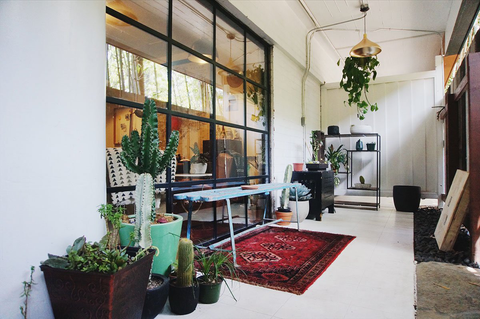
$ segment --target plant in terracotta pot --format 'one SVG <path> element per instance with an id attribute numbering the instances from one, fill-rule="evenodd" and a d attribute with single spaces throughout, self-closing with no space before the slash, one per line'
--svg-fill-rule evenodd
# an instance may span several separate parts
<path id="1" fill-rule="evenodd" d="M 209 304 L 216 303 L 219 299 L 222 283 L 226 280 L 224 279 L 227 275 L 232 278 L 236 275 L 236 269 L 233 262 L 232 253 L 221 251 L 207 252 L 204 250 L 198 250 L 195 259 L 196 266 L 201 275 L 198 279 L 200 290 L 199 302 Z M 236 300 L 227 283 L 225 282 L 233 297 Z"/>
<path id="2" fill-rule="evenodd" d="M 292 217 L 291 222 L 297 222 L 297 215 L 296 210 L 298 204 L 298 221 L 303 222 L 308 215 L 309 211 L 309 201 L 312 197 L 311 190 L 305 185 L 301 184 L 296 191 L 295 192 L 295 188 L 290 188 L 290 192 L 289 199 L 291 202 Z M 297 190 L 297 198 L 296 198 L 296 192 Z"/>
<path id="3" fill-rule="evenodd" d="M 340 181 L 338 174 L 340 169 L 340 165 L 343 165 L 346 169 L 348 172 L 348 160 L 346 151 L 343 147 L 343 144 L 341 145 L 336 149 L 334 147 L 332 143 L 328 148 L 325 157 L 330 163 L 331 167 L 334 172 L 334 183 L 335 185 L 339 185 Z"/>
<path id="4" fill-rule="evenodd" d="M 134 130 L 130 136 L 122 136 L 122 151 L 120 155 L 122 162 L 128 170 L 139 175 L 135 190 L 135 215 L 134 224 L 124 223 L 120 231 L 121 245 L 127 245 L 130 241 L 130 233 L 134 232 L 134 246 L 149 247 L 153 245 L 159 249 L 160 253 L 154 257 L 153 272 L 165 275 L 169 272 L 170 265 L 175 260 L 177 243 L 180 236 L 183 218 L 178 215 L 167 215 L 157 218 L 155 206 L 154 178 L 163 172 L 169 165 L 177 150 L 179 138 L 178 131 L 172 131 L 166 147 L 163 153 L 159 148 L 158 123 L 156 106 L 153 100 L 146 98 L 143 108 L 141 134 Z"/>
<path id="5" fill-rule="evenodd" d="M 209 160 L 208 155 L 208 153 L 201 153 L 198 145 L 195 141 L 194 146 L 194 148 L 190 147 L 194 155 L 191 157 L 190 162 L 190 173 L 193 174 L 202 174 L 206 172 L 207 168 L 207 164 Z"/>
<path id="6" fill-rule="evenodd" d="M 49 254 L 49 258 L 40 264 L 44 275 L 53 311 L 55 318 L 81 318 L 94 317 L 100 313 L 107 318 L 141 318 L 154 252 L 154 249 L 144 248 L 121 247 L 112 243 L 110 236 L 120 228 L 120 214 L 112 214 L 108 219 L 114 226 L 113 230 L 98 243 L 89 243 L 83 236 L 76 239 L 72 245 L 67 247 L 66 255 L 58 256 Z M 103 212 L 111 209 L 108 207 L 103 207 Z M 129 285 L 121 284 L 128 281 Z M 128 307 L 124 306 L 128 301 Z"/>
<path id="7" fill-rule="evenodd" d="M 348 98 L 347 102 L 349 106 L 357 106 L 357 117 L 361 120 L 365 119 L 365 115 L 369 110 L 372 112 L 377 111 L 378 107 L 377 103 L 371 104 L 367 96 L 370 80 L 375 80 L 378 72 L 374 69 L 379 65 L 379 62 L 375 56 L 363 58 L 351 57 L 346 57 L 342 75 L 342 79 L 340 82 L 340 87 L 344 89 L 348 94 Z M 340 59 L 336 64 L 340 66 Z M 362 99 L 362 92 L 365 98 L 366 99 Z"/>
<path id="8" fill-rule="evenodd" d="M 275 212 L 277 219 L 282 219 L 283 221 L 276 223 L 279 225 L 285 226 L 290 224 L 290 221 L 292 217 L 292 212 L 289 206 L 289 194 L 290 190 L 288 189 L 283 189 L 281 194 L 280 201 L 280 205 Z M 284 183 L 290 183 L 292 176 L 292 165 L 288 164 L 285 171 L 284 179 Z"/>
<path id="9" fill-rule="evenodd" d="M 196 309 L 199 299 L 199 286 L 195 278 L 194 257 L 194 252 L 193 243 L 190 239 L 184 238 L 180 238 L 178 245 L 178 258 L 176 270 L 176 278 L 170 280 L 170 286 L 169 299 L 171 311 L 176 314 L 182 315 L 191 313 Z"/>

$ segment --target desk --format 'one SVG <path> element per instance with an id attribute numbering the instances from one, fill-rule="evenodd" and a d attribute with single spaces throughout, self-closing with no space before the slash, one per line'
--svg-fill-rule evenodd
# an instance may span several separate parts
<path id="1" fill-rule="evenodd" d="M 192 213 L 193 201 L 211 202 L 221 200 L 225 200 L 227 205 L 228 220 L 229 222 L 230 238 L 232 249 L 234 263 L 237 267 L 236 261 L 235 238 L 233 227 L 230 199 L 233 198 L 241 197 L 258 194 L 268 194 L 272 191 L 293 188 L 296 190 L 302 184 L 298 183 L 269 183 L 265 184 L 259 184 L 257 189 L 252 189 L 244 190 L 240 187 L 221 188 L 208 190 L 188 192 L 174 195 L 174 199 L 179 200 L 185 200 L 189 201 L 187 232 L 187 238 L 190 238 L 190 233 Z M 210 250 L 222 244 L 225 241 L 222 241 L 209 246 Z M 276 223 L 283 220 L 279 219 L 280 220 L 275 220 L 270 223 L 259 226 L 262 227 L 272 223 Z M 297 229 L 299 229 L 298 214 L 298 204 L 297 207 Z M 242 232 L 244 233 L 257 228 L 253 228 Z M 266 205 L 264 215 L 264 221 L 266 210 Z M 298 194 L 296 192 L 296 198 L 298 198 Z"/>

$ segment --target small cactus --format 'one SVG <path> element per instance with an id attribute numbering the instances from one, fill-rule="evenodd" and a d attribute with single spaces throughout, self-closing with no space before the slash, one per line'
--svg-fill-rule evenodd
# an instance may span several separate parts
<path id="1" fill-rule="evenodd" d="M 361 184 L 365 184 L 365 179 L 362 175 L 361 177 L 360 175 L 359 180 Z"/>
<path id="2" fill-rule="evenodd" d="M 283 210 L 288 210 L 289 208 L 289 200 L 290 190 L 285 188 L 282 192 L 280 203 L 280 208 Z M 285 171 L 284 179 L 284 183 L 289 183 L 291 182 L 292 174 L 292 165 L 288 164 Z"/>
<path id="3" fill-rule="evenodd" d="M 178 246 L 178 257 L 177 276 L 176 285 L 179 287 L 189 287 L 193 286 L 194 262 L 194 254 L 193 243 L 190 239 L 184 238 L 180 238 Z"/>

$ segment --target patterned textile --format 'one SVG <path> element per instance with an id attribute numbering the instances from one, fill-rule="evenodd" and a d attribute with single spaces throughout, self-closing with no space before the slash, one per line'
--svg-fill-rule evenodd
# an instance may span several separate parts
<path id="1" fill-rule="evenodd" d="M 123 164 L 120 158 L 121 148 L 106 148 L 106 156 L 109 185 L 111 187 L 135 186 L 138 178 L 138 174 L 130 172 Z M 134 203 L 134 190 L 130 191 L 118 192 L 111 193 L 112 199 L 112 204 L 117 205 L 125 205 Z M 171 181 L 175 181 L 176 163 L 176 157 L 174 156 L 171 163 Z M 154 179 L 154 183 L 165 183 L 166 179 L 166 172 L 164 171 Z M 155 190 L 157 195 L 165 189 L 163 187 Z"/>
<path id="2" fill-rule="evenodd" d="M 333 262 L 343 250 L 355 237 L 353 236 L 310 231 L 279 227 L 268 227 L 263 227 L 240 236 L 235 241 L 237 253 L 237 262 L 240 267 L 237 272 L 238 278 L 233 279 L 250 284 L 297 294 L 303 294 L 321 275 Z M 232 250 L 229 242 L 217 248 Z"/>

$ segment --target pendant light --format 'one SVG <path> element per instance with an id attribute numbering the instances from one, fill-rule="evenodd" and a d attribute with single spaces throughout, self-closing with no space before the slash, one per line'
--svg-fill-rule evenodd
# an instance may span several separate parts
<path id="1" fill-rule="evenodd" d="M 377 44 L 371 41 L 367 38 L 366 29 L 366 13 L 369 9 L 368 4 L 361 4 L 360 11 L 364 13 L 364 30 L 363 39 L 356 45 L 352 48 L 350 52 L 350 56 L 360 58 L 370 57 L 375 56 L 382 51 L 381 47 Z"/>
<path id="2" fill-rule="evenodd" d="M 220 76 L 221 75 L 225 78 L 228 85 L 233 88 L 237 88 L 241 86 L 243 84 L 243 80 L 235 75 L 230 73 L 223 70 L 219 71 Z M 235 64 L 232 58 L 232 42 L 235 38 L 235 34 L 231 33 L 228 33 L 227 36 L 230 42 L 230 53 L 228 62 L 224 65 L 228 68 L 235 71 L 235 72 L 239 73 L 241 72 L 241 68 L 235 65 Z"/>

